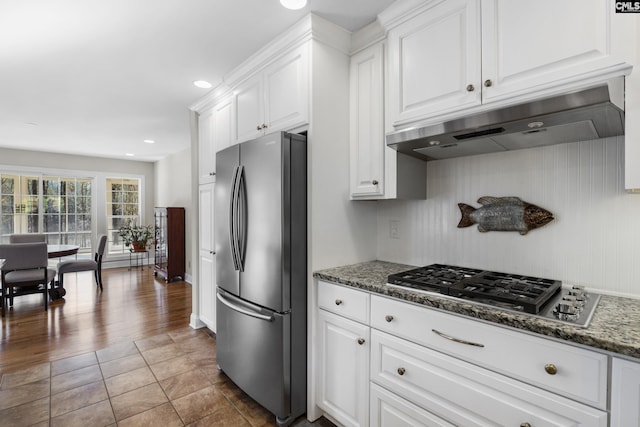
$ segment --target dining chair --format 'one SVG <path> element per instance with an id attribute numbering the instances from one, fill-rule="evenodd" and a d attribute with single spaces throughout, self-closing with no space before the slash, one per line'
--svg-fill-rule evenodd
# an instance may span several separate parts
<path id="1" fill-rule="evenodd" d="M 9 236 L 9 243 L 27 243 L 46 242 L 46 236 L 43 234 L 30 233 L 28 234 L 13 234 Z"/>
<path id="2" fill-rule="evenodd" d="M 96 281 L 96 285 L 103 289 L 101 270 L 102 270 L 102 261 L 107 241 L 107 236 L 103 234 L 98 237 L 98 242 L 97 249 L 95 253 L 94 260 L 88 259 L 80 259 L 63 261 L 59 263 L 57 267 L 58 273 L 59 287 L 63 289 L 63 280 L 64 274 L 68 273 L 86 271 L 94 271 L 94 276 Z"/>
<path id="3" fill-rule="evenodd" d="M 0 244 L 0 259 L 6 260 L 1 272 L 0 277 L 2 284 L 2 314 L 3 318 L 7 309 L 13 305 L 13 297 L 29 294 L 42 293 L 46 312 L 48 308 L 48 287 L 50 283 L 52 288 L 56 273 L 55 269 L 48 268 L 47 244 L 43 242 L 33 243 Z"/>

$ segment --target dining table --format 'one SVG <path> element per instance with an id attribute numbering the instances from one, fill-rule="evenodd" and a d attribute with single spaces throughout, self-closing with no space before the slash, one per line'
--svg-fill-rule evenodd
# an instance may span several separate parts
<path id="1" fill-rule="evenodd" d="M 48 259 L 56 258 L 60 258 L 68 256 L 76 255 L 79 249 L 79 245 L 65 244 L 47 244 Z M 61 286 L 58 280 L 54 280 L 54 287 L 49 292 L 51 300 L 55 301 L 60 299 L 66 294 L 66 290 Z"/>
<path id="2" fill-rule="evenodd" d="M 79 245 L 63 244 L 47 244 L 48 258 L 59 258 L 67 256 L 76 255 L 79 249 Z"/>

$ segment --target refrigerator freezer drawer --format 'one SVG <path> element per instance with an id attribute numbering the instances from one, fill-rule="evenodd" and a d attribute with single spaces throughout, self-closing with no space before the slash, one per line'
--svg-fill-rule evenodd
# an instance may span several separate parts
<path id="1" fill-rule="evenodd" d="M 218 290 L 217 299 L 217 361 L 220 368 L 234 383 L 260 404 L 281 419 L 287 418 L 291 413 L 290 379 L 291 375 L 290 362 L 290 314 L 275 313 L 258 307 L 252 308 L 253 304 L 248 303 L 223 291 Z"/>

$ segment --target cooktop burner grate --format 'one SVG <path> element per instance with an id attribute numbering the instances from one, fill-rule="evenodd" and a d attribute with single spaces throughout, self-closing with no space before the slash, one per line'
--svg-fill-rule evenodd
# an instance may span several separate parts
<path id="1" fill-rule="evenodd" d="M 438 292 L 447 295 L 485 302 L 492 301 L 503 303 L 532 314 L 537 314 L 548 301 L 561 290 L 561 281 L 519 275 L 495 272 L 438 264 L 434 264 L 391 275 L 388 278 L 389 283 L 423 290 Z"/>

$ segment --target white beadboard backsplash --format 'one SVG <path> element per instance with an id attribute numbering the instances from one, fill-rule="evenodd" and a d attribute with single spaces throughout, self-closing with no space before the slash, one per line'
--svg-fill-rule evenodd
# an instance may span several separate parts
<path id="1" fill-rule="evenodd" d="M 433 263 L 441 263 L 555 279 L 567 284 L 577 284 L 612 294 L 640 297 L 640 194 L 630 194 L 624 191 L 624 136 L 598 140 L 429 162 L 427 168 L 427 201 L 382 201 L 378 203 L 378 259 L 421 266 Z M 477 201 L 482 196 L 515 196 L 553 212 L 555 221 L 524 235 L 514 232 L 479 232 L 476 225 L 465 228 L 456 228 L 461 216 L 457 204 L 462 202 L 479 208 Z M 391 220 L 398 227 L 397 238 L 390 238 Z"/>

